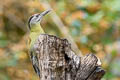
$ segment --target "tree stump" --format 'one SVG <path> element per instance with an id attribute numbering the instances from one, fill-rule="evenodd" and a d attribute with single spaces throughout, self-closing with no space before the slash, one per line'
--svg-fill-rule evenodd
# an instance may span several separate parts
<path id="1" fill-rule="evenodd" d="M 52 35 L 42 34 L 41 34 L 34 45 L 34 48 L 33 48 L 35 51 L 36 52 L 39 63 L 40 76 L 40 80 L 100 80 L 105 73 L 105 71 L 97 64 L 98 60 L 98 58 L 93 54 L 89 54 L 83 57 L 78 56 L 72 51 L 71 46 L 67 39 L 61 39 L 57 37 Z"/>

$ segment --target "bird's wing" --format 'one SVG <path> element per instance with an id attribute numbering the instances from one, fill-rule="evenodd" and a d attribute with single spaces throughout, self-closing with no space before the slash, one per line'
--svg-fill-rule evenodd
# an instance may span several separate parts
<path id="1" fill-rule="evenodd" d="M 32 62 L 33 67 L 35 71 L 37 74 L 38 75 L 40 76 L 39 64 L 38 59 L 36 54 L 35 56 L 36 53 L 30 50 L 31 45 L 30 47 L 31 42 L 31 38 L 29 38 L 27 43 L 28 45 L 29 52 L 30 54 L 29 53 L 30 59 Z"/>
<path id="2" fill-rule="evenodd" d="M 37 55 L 34 55 L 35 53 L 31 51 L 30 54 L 30 56 L 33 66 L 34 69 L 38 76 L 39 75 L 40 76 L 39 64 L 38 60 Z"/>

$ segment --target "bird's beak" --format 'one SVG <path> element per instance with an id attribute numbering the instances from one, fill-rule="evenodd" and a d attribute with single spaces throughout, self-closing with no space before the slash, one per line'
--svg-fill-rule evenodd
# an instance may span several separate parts
<path id="1" fill-rule="evenodd" d="M 47 10 L 39 14 L 38 22 L 39 20 L 40 22 L 43 16 L 44 16 L 52 10 L 49 10 L 51 9 Z"/>
<path id="2" fill-rule="evenodd" d="M 39 14 L 42 16 L 44 16 L 51 11 L 50 9 L 45 11 Z"/>

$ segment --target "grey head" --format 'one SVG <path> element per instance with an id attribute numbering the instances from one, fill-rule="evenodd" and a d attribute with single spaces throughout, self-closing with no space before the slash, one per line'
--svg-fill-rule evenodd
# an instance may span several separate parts
<path id="1" fill-rule="evenodd" d="M 40 21 L 41 21 L 43 16 L 44 16 L 52 10 L 47 10 L 41 13 L 38 13 L 31 16 L 28 21 L 28 26 L 30 30 L 31 28 L 32 23 L 33 24 L 40 23 Z"/>

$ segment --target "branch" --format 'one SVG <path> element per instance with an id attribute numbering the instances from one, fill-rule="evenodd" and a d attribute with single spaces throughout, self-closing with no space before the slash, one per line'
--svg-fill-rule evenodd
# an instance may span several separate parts
<path id="1" fill-rule="evenodd" d="M 98 60 L 98 59 L 95 55 L 91 54 L 85 55 L 87 56 L 81 57 L 77 56 L 71 49 L 71 45 L 68 41 L 67 39 L 61 39 L 57 37 L 52 35 L 43 34 L 41 35 L 40 35 L 33 48 L 37 55 L 37 56 L 39 63 L 39 69 L 41 74 L 40 75 L 40 80 L 100 80 L 105 73 L 105 71 L 97 64 Z"/>

